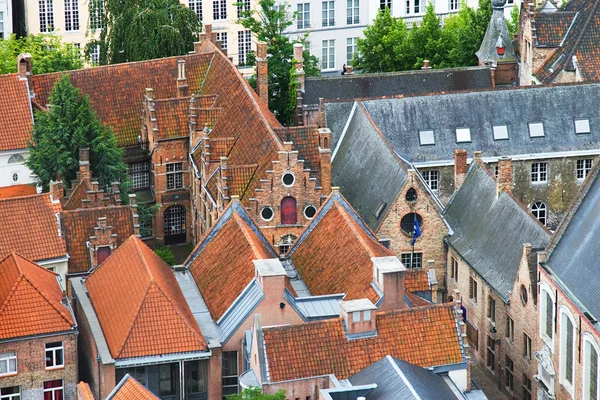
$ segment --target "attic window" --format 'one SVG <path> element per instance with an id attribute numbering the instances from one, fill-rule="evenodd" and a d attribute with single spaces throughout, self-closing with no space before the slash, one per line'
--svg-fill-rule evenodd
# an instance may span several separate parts
<path id="1" fill-rule="evenodd" d="M 544 131 L 544 127 L 542 122 L 533 122 L 529 123 L 529 134 L 531 138 L 536 137 L 543 137 L 545 136 Z"/>
<path id="2" fill-rule="evenodd" d="M 416 191 L 415 189 L 411 187 L 407 192 L 405 197 L 408 202 L 412 202 L 416 201 L 418 196 Z"/>
<path id="3" fill-rule="evenodd" d="M 378 219 L 381 215 L 387 205 L 387 203 L 383 201 L 382 201 L 377 208 L 374 214 L 375 218 Z"/>
<path id="4" fill-rule="evenodd" d="M 575 133 L 578 134 L 589 134 L 590 132 L 590 128 L 589 119 L 581 118 L 577 118 L 574 120 L 575 126 Z"/>
<path id="5" fill-rule="evenodd" d="M 456 128 L 456 139 L 457 143 L 470 142 L 471 142 L 470 128 L 466 127 L 468 128 Z"/>
<path id="6" fill-rule="evenodd" d="M 434 145 L 435 143 L 434 134 L 433 130 L 421 130 L 423 131 L 419 131 L 419 135 L 420 143 L 421 146 L 428 145 Z"/>
<path id="7" fill-rule="evenodd" d="M 506 125 L 494 125 L 493 128 L 493 134 L 494 140 L 505 140 L 509 139 L 508 134 L 508 130 Z"/>

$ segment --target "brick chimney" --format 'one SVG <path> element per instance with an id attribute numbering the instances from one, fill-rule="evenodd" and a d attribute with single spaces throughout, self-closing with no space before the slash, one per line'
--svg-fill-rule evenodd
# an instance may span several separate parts
<path id="1" fill-rule="evenodd" d="M 113 182 L 111 182 L 111 193 L 112 201 L 114 205 L 119 205 L 121 200 L 120 199 L 120 183 L 117 181 Z"/>
<path id="2" fill-rule="evenodd" d="M 20 80 L 25 80 L 25 79 L 29 80 L 32 74 L 32 58 L 31 54 L 27 53 L 20 53 L 17 60 L 18 64 L 18 76 Z"/>
<path id="3" fill-rule="evenodd" d="M 455 191 L 457 191 L 463 183 L 467 173 L 467 151 L 462 149 L 454 150 L 454 165 L 455 187 Z"/>
<path id="4" fill-rule="evenodd" d="M 296 79 L 300 84 L 300 89 L 304 91 L 305 85 L 305 75 L 303 67 L 303 43 L 295 43 L 293 46 L 293 53 L 294 65 L 296 69 L 295 74 L 296 72 Z"/>
<path id="5" fill-rule="evenodd" d="M 181 59 L 177 61 L 178 74 L 177 83 L 177 97 L 188 97 L 188 86 L 185 71 L 185 59 Z"/>
<path id="6" fill-rule="evenodd" d="M 268 72 L 267 49 L 267 42 L 257 42 L 257 51 L 256 64 L 257 76 L 256 80 L 257 92 L 262 101 L 266 104 L 268 104 Z"/>
<path id="7" fill-rule="evenodd" d="M 379 308 L 380 311 L 402 309 L 407 307 L 404 299 L 405 287 L 404 280 L 406 268 L 395 255 L 386 257 L 377 257 L 371 258 L 373 265 L 373 279 L 375 283 L 384 294 L 384 299 Z"/>
<path id="8" fill-rule="evenodd" d="M 282 312 L 285 310 L 285 303 L 282 303 L 284 298 L 285 285 L 287 276 L 285 271 L 279 259 L 274 258 L 272 259 L 252 260 L 255 268 L 255 276 L 265 295 L 266 300 L 270 303 L 276 304 L 279 303 L 278 309 Z"/>
<path id="9" fill-rule="evenodd" d="M 133 213 L 133 217 L 134 235 L 138 237 L 141 237 L 140 232 L 140 227 L 138 209 L 137 201 L 135 192 L 128 195 L 129 199 L 129 204 L 131 208 Z"/>
<path id="10" fill-rule="evenodd" d="M 431 69 L 430 65 L 430 61 L 428 60 L 423 60 L 423 67 L 421 67 L 421 69 L 426 70 Z"/>
<path id="11" fill-rule="evenodd" d="M 51 196 L 53 201 L 61 201 L 64 197 L 65 193 L 64 188 L 64 184 L 61 178 L 60 174 L 58 174 L 56 181 L 52 180 L 50 183 L 50 190 Z"/>
<path id="12" fill-rule="evenodd" d="M 327 197 L 331 192 L 331 131 L 327 128 L 318 128 L 319 138 L 320 181 L 322 191 L 320 192 Z"/>
<path id="13" fill-rule="evenodd" d="M 357 299 L 359 300 L 343 301 L 339 302 L 340 316 L 344 321 L 346 325 L 347 332 L 349 336 L 360 334 L 376 334 L 377 330 L 375 312 L 377 311 L 377 307 L 368 299 Z"/>
<path id="14" fill-rule="evenodd" d="M 79 151 L 79 180 L 82 181 L 91 179 L 90 165 L 89 160 L 89 148 L 80 148 Z"/>
<path id="15" fill-rule="evenodd" d="M 512 192 L 512 162 L 511 158 L 507 157 L 502 157 L 498 163 L 497 191 L 497 195 L 498 197 L 502 191 Z"/>

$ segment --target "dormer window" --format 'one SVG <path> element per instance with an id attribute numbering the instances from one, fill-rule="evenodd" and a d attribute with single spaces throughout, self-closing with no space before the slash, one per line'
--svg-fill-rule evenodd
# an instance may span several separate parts
<path id="1" fill-rule="evenodd" d="M 466 127 L 462 127 L 464 128 L 456 128 L 456 139 L 457 143 L 471 142 L 470 128 Z"/>
<path id="2" fill-rule="evenodd" d="M 574 120 L 575 128 L 575 133 L 578 134 L 589 134 L 590 132 L 590 126 L 589 119 L 583 118 L 577 118 Z"/>
<path id="3" fill-rule="evenodd" d="M 420 144 L 421 146 L 430 145 L 434 145 L 435 143 L 434 134 L 433 130 L 423 130 L 419 131 L 419 136 Z"/>
<path id="4" fill-rule="evenodd" d="M 494 125 L 493 128 L 493 136 L 494 140 L 505 140 L 509 139 L 507 125 Z"/>
<path id="5" fill-rule="evenodd" d="M 529 123 L 529 134 L 531 138 L 538 137 L 543 137 L 545 136 L 544 131 L 544 127 L 542 122 L 533 122 Z"/>

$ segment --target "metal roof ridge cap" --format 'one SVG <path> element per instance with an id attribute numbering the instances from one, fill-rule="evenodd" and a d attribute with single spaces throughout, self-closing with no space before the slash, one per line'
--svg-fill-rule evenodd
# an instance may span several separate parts
<path id="1" fill-rule="evenodd" d="M 349 114 L 341 135 L 331 156 L 331 162 L 332 164 L 334 160 L 338 150 L 345 136 L 350 124 L 354 118 L 354 114 L 358 105 L 358 101 L 354 101 L 353 104 L 350 114 Z"/>
<path id="2" fill-rule="evenodd" d="M 217 326 L 221 327 L 221 323 L 226 319 L 240 300 L 240 298 L 250 290 L 255 282 L 258 287 L 264 298 L 264 292 L 262 288 L 258 283 L 256 277 L 253 277 L 252 279 L 241 292 L 232 303 L 221 316 L 218 321 L 216 321 Z"/>

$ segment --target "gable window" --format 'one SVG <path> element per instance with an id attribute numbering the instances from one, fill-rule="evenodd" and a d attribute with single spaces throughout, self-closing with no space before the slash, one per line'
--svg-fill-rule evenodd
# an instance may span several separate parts
<path id="1" fill-rule="evenodd" d="M 301 3 L 297 5 L 297 29 L 306 29 L 310 28 L 310 3 Z"/>
<path id="2" fill-rule="evenodd" d="M 423 226 L 423 221 L 421 216 L 415 213 L 408 213 L 402 217 L 400 225 L 401 230 L 406 234 L 410 236 L 413 236 L 415 225 L 415 219 L 416 219 L 420 229 L 422 230 Z"/>
<path id="3" fill-rule="evenodd" d="M 527 360 L 531 360 L 532 358 L 532 339 L 525 332 L 523 335 L 524 342 L 523 355 Z"/>
<path id="4" fill-rule="evenodd" d="M 507 355 L 505 358 L 505 368 L 506 372 L 505 377 L 505 385 L 507 389 L 511 392 L 514 391 L 514 362 Z"/>
<path id="5" fill-rule="evenodd" d="M 228 46 L 228 33 L 226 32 L 217 32 L 216 35 L 216 40 L 221 43 L 221 49 L 223 50 L 227 50 Z"/>
<path id="6" fill-rule="evenodd" d="M 242 66 L 246 64 L 246 56 L 250 53 L 251 49 L 251 40 L 252 38 L 250 29 L 245 31 L 238 31 L 238 63 Z"/>
<path id="7" fill-rule="evenodd" d="M 494 125 L 493 128 L 493 136 L 494 140 L 505 140 L 509 139 L 508 134 L 508 130 L 506 125 Z"/>
<path id="8" fill-rule="evenodd" d="M 506 337 L 511 343 L 514 342 L 514 321 L 511 317 L 507 316 L 507 326 Z"/>
<path id="9" fill-rule="evenodd" d="M 541 287 L 540 293 L 541 295 L 540 329 L 540 337 L 545 340 L 550 347 L 553 340 L 554 316 L 554 301 L 549 292 L 545 287 Z"/>
<path id="10" fill-rule="evenodd" d="M 322 57 L 321 61 L 322 65 L 322 69 L 331 69 L 335 68 L 335 40 L 322 40 Z"/>
<path id="11" fill-rule="evenodd" d="M 222 391 L 223 399 L 230 395 L 238 393 L 238 351 L 232 351 L 230 352 L 222 352 Z"/>
<path id="12" fill-rule="evenodd" d="M 289 187 L 293 186 L 295 182 L 295 176 L 291 173 L 287 172 L 289 173 L 285 173 L 282 177 L 282 182 L 284 186 Z"/>
<path id="13" fill-rule="evenodd" d="M 420 130 L 419 133 L 420 144 L 421 146 L 428 145 L 433 145 L 435 144 L 434 131 L 432 130 Z"/>
<path id="14" fill-rule="evenodd" d="M 478 284 L 476 280 L 471 277 L 469 277 L 469 299 L 472 301 L 476 303 L 478 298 Z"/>
<path id="15" fill-rule="evenodd" d="M 15 155 L 11 155 L 8 160 L 8 164 L 19 164 L 24 162 L 25 161 L 24 157 L 20 154 L 13 154 Z"/>
<path id="16" fill-rule="evenodd" d="M 269 221 L 273 218 L 274 214 L 273 209 L 269 206 L 265 206 L 261 211 L 261 218 L 265 221 Z"/>
<path id="17" fill-rule="evenodd" d="M 45 363 L 46 369 L 62 367 L 64 366 L 64 353 L 63 342 L 52 342 L 50 343 L 46 343 L 45 348 Z"/>
<path id="18" fill-rule="evenodd" d="M 40 32 L 44 33 L 47 32 L 52 32 L 54 29 L 54 23 L 53 4 L 52 0 L 39 0 L 38 4 L 40 27 Z"/>
<path id="19" fill-rule="evenodd" d="M 177 163 L 171 163 L 167 164 L 166 168 L 167 176 L 167 189 L 175 189 L 183 187 L 183 163 L 179 162 Z"/>
<path id="20" fill-rule="evenodd" d="M 78 0 L 65 0 L 64 6 L 65 8 L 65 31 L 78 31 L 80 26 L 79 23 L 79 9 Z"/>
<path id="21" fill-rule="evenodd" d="M 531 138 L 538 137 L 543 137 L 545 136 L 544 131 L 544 127 L 542 122 L 533 122 L 528 124 L 529 128 L 529 135 Z"/>
<path id="22" fill-rule="evenodd" d="M 438 189 L 438 181 L 439 174 L 437 170 L 431 170 L 429 171 L 424 171 L 423 170 L 422 175 L 425 181 L 432 191 L 437 191 Z"/>
<path id="23" fill-rule="evenodd" d="M 531 211 L 534 216 L 544 225 L 546 225 L 547 219 L 547 208 L 544 202 L 534 202 L 531 206 Z"/>
<path id="24" fill-rule="evenodd" d="M 405 198 L 407 202 L 411 202 L 411 203 L 416 201 L 418 197 L 417 191 L 415 189 L 411 187 L 406 193 Z"/>
<path id="25" fill-rule="evenodd" d="M 19 400 L 21 399 L 20 388 L 19 386 L 12 386 L 14 387 L 10 387 L 0 388 L 0 399 L 3 400 Z"/>
<path id="26" fill-rule="evenodd" d="M 63 400 L 63 380 L 54 380 L 52 381 L 48 381 L 43 383 L 44 400 Z"/>
<path id="27" fill-rule="evenodd" d="M 347 0 L 347 24 L 350 25 L 357 24 L 360 22 L 359 19 L 359 1 L 361 0 Z"/>
<path id="28" fill-rule="evenodd" d="M 213 19 L 216 20 L 226 20 L 227 18 L 227 1 L 225 0 L 213 0 Z"/>
<path id="29" fill-rule="evenodd" d="M 584 385 L 583 394 L 585 400 L 597 400 L 600 392 L 598 385 L 599 381 L 600 372 L 598 368 L 598 350 L 596 346 L 588 336 L 584 340 Z"/>
<path id="30" fill-rule="evenodd" d="M 90 30 L 104 29 L 104 0 L 91 0 L 89 4 L 90 24 Z M 190 0 L 190 8 L 192 8 L 192 3 L 194 0 Z M 198 2 L 201 0 L 196 0 Z"/>
<path id="31" fill-rule="evenodd" d="M 532 183 L 546 183 L 548 176 L 548 164 L 545 162 L 533 162 L 531 168 L 531 179 Z"/>
<path id="32" fill-rule="evenodd" d="M 574 329 L 574 324 L 569 315 L 564 310 L 561 314 L 560 325 L 560 381 L 569 391 L 573 391 L 574 375 L 574 366 L 575 342 L 574 338 L 575 334 Z"/>
<path id="33" fill-rule="evenodd" d="M 0 353 L 0 376 L 6 375 L 13 374 L 17 373 L 17 359 L 16 352 L 7 352 L 3 353 Z"/>
<path id="34" fill-rule="evenodd" d="M 290 196 L 286 196 L 281 201 L 281 224 L 285 225 L 290 224 L 297 224 L 297 212 L 296 199 Z"/>
<path id="35" fill-rule="evenodd" d="M 403 265 L 407 268 L 413 269 L 416 268 L 422 268 L 422 252 L 415 252 L 413 253 L 401 253 L 401 261 Z"/>
<path id="36" fill-rule="evenodd" d="M 590 126 L 589 119 L 579 118 L 578 118 L 574 120 L 575 128 L 575 133 L 578 134 L 588 134 L 592 131 L 590 131 Z"/>
<path id="37" fill-rule="evenodd" d="M 132 189 L 136 189 L 147 188 L 150 186 L 150 179 L 149 164 L 146 162 L 141 162 L 128 165 L 128 173 L 130 180 Z"/>
<path id="38" fill-rule="evenodd" d="M 470 128 L 466 127 L 467 128 L 462 127 L 464 128 L 456 128 L 456 142 L 458 143 L 471 142 Z"/>
<path id="39" fill-rule="evenodd" d="M 576 178 L 579 180 L 584 180 L 587 176 L 592 168 L 593 164 L 593 160 L 591 159 L 583 159 L 581 160 L 577 160 L 576 165 Z"/>
<path id="40" fill-rule="evenodd" d="M 387 8 L 391 10 L 392 6 L 392 0 L 380 0 L 380 10 L 383 11 Z"/>
<path id="41" fill-rule="evenodd" d="M 458 281 L 458 261 L 453 257 L 451 257 L 451 279 L 456 282 Z"/>
<path id="42" fill-rule="evenodd" d="M 358 38 L 354 37 L 355 38 L 347 38 L 347 64 L 351 64 L 352 60 L 354 57 L 354 55 L 358 53 L 358 47 L 357 42 Z"/>
<path id="43" fill-rule="evenodd" d="M 488 311 L 487 316 L 490 320 L 491 322 L 495 322 L 496 303 L 494 299 L 490 296 L 488 296 Z"/>
<path id="44" fill-rule="evenodd" d="M 99 247 L 97 250 L 97 259 L 98 265 L 99 265 L 109 257 L 111 253 L 111 248 L 107 246 L 102 246 L 104 247 Z"/>
<path id="45" fill-rule="evenodd" d="M 306 207 L 305 208 L 303 213 L 306 219 L 312 219 L 316 214 L 317 210 L 315 206 L 310 205 Z"/>
<path id="46" fill-rule="evenodd" d="M 335 2 L 333 1 L 323 1 L 322 4 L 322 26 L 325 27 L 334 26 L 335 24 L 335 13 L 334 6 Z"/>

